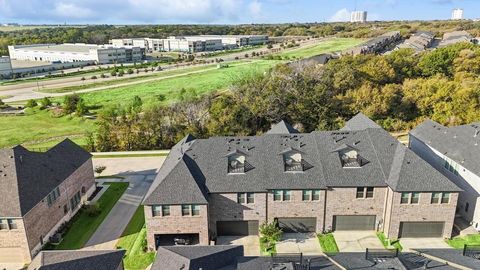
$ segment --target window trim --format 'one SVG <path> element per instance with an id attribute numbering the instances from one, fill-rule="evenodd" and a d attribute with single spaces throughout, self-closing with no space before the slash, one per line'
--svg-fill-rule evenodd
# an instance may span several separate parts
<path id="1" fill-rule="evenodd" d="M 181 205 L 181 210 L 182 216 L 191 216 L 191 209 L 190 205 L 184 204 Z M 185 213 L 184 210 L 188 210 L 188 213 Z"/>
<path id="2" fill-rule="evenodd" d="M 431 194 L 431 198 L 430 203 L 433 204 L 450 204 L 451 200 L 451 192 L 432 192 Z M 438 198 L 435 199 L 438 201 L 434 201 L 434 195 L 434 194 L 438 194 Z M 444 198 L 448 199 L 446 200 L 448 201 L 444 202 Z"/>
<path id="3" fill-rule="evenodd" d="M 287 189 L 276 189 L 278 190 L 273 190 L 273 201 L 292 201 L 292 195 L 291 190 Z M 281 196 L 277 199 L 276 200 L 276 195 L 277 195 Z M 288 200 L 286 199 L 288 196 Z M 280 194 L 275 194 L 278 193 Z"/>
<path id="4" fill-rule="evenodd" d="M 400 200 L 400 204 L 407 205 L 418 205 L 420 202 L 420 198 L 422 193 L 420 192 L 401 192 Z M 413 203 L 414 194 L 418 194 L 418 201 L 414 202 Z M 403 195 L 407 195 L 407 202 L 402 202 L 404 198 Z"/>
<path id="5" fill-rule="evenodd" d="M 374 195 L 375 187 L 371 186 L 365 186 L 363 187 L 357 187 L 356 190 L 356 199 L 373 199 L 374 197 Z M 371 191 L 368 190 L 371 189 Z M 371 194 L 371 196 L 368 195 Z"/>

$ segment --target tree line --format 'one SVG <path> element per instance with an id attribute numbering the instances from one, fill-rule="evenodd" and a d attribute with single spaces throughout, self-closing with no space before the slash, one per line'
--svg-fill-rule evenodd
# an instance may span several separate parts
<path id="1" fill-rule="evenodd" d="M 274 124 L 284 118 L 303 132 L 337 129 L 358 112 L 363 112 L 386 129 L 392 131 L 409 130 L 427 117 L 446 125 L 458 125 L 480 120 L 480 47 L 467 42 L 419 54 L 410 49 L 397 50 L 388 55 L 369 55 L 345 56 L 329 62 L 323 66 L 311 66 L 299 71 L 286 64 L 281 64 L 264 73 L 251 72 L 236 79 L 228 92 L 199 96 L 192 90 L 181 90 L 179 102 L 167 105 L 160 103 L 146 106 L 136 98 L 130 104 L 110 106 L 99 112 L 98 131 L 89 135 L 89 149 L 100 151 L 159 149 L 169 148 L 188 133 L 202 139 L 211 136 L 263 134 Z"/>
<path id="2" fill-rule="evenodd" d="M 125 26 L 105 25 L 61 27 L 41 28 L 13 31 L 0 31 L 0 55 L 8 55 L 7 45 L 47 43 L 73 43 L 77 42 L 84 43 L 104 44 L 113 38 L 149 37 L 154 38 L 164 38 L 174 35 L 178 36 L 187 35 L 214 34 L 223 35 L 266 34 L 273 37 L 288 36 L 331 36 L 365 38 L 375 37 L 386 32 L 395 30 L 400 31 L 405 36 L 417 31 L 431 31 L 439 37 L 445 32 L 456 30 L 465 30 L 476 36 L 480 36 L 480 22 L 468 21 L 438 21 L 422 22 L 418 21 L 406 22 L 371 22 L 364 24 L 342 23 L 303 23 L 269 24 L 220 25 L 131 25 Z"/>

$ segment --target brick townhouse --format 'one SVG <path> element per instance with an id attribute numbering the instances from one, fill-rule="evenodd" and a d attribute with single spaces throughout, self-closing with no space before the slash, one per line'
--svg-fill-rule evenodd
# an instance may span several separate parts
<path id="1" fill-rule="evenodd" d="M 67 139 L 43 153 L 29 151 L 21 146 L 0 150 L 0 265 L 7 263 L 29 263 L 60 225 L 73 217 L 83 203 L 94 190 L 95 186 L 91 155 L 71 141 Z"/>
<path id="2" fill-rule="evenodd" d="M 285 232 L 317 232 L 341 230 L 370 230 L 383 231 L 388 238 L 395 239 L 403 237 L 451 237 L 458 193 L 462 190 L 399 142 L 375 123 L 361 113 L 347 122 L 343 129 L 336 131 L 317 131 L 310 133 L 300 133 L 287 123 L 280 122 L 264 135 L 243 137 L 214 137 L 207 139 L 196 139 L 188 135 L 173 147 L 144 200 L 148 242 L 149 248 L 172 244 L 172 238 L 188 236 L 195 243 L 206 245 L 220 236 L 257 235 L 261 223 L 276 221 Z"/>

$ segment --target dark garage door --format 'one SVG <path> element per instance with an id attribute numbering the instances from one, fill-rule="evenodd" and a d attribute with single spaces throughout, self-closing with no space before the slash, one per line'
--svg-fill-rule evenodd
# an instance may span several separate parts
<path id="1" fill-rule="evenodd" d="M 400 237 L 443 237 L 444 222 L 400 222 Z"/>
<path id="2" fill-rule="evenodd" d="M 257 221 L 217 221 L 217 235 L 220 236 L 239 236 L 254 235 L 258 235 L 259 222 Z"/>
<path id="3" fill-rule="evenodd" d="M 334 230 L 339 230 L 337 231 L 344 230 L 375 230 L 375 216 L 340 216 L 336 215 L 338 216 L 334 216 L 333 227 Z"/>
<path id="4" fill-rule="evenodd" d="M 278 218 L 277 221 L 278 221 L 278 225 L 283 232 L 288 233 L 302 233 L 315 232 L 316 230 L 316 218 Z"/>

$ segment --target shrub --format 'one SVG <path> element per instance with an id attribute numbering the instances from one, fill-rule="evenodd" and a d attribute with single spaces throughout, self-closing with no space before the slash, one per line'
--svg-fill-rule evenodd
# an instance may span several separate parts
<path id="1" fill-rule="evenodd" d="M 76 105 L 76 112 L 78 116 L 84 115 L 84 114 L 88 113 L 88 108 L 85 103 L 83 99 L 80 98 Z"/>
<path id="2" fill-rule="evenodd" d="M 276 219 L 274 222 L 270 223 L 263 223 L 260 227 L 260 232 L 261 236 L 260 240 L 263 245 L 265 249 L 265 251 L 273 251 L 275 247 L 276 242 L 280 240 L 281 237 L 283 232 L 282 231 L 278 226 Z"/>
<path id="3" fill-rule="evenodd" d="M 51 106 L 52 104 L 51 100 L 47 97 L 44 97 L 40 102 L 42 107 L 45 108 Z"/>
<path id="4" fill-rule="evenodd" d="M 96 80 L 97 78 L 97 76 L 93 75 L 91 78 L 92 80 Z"/>
<path id="5" fill-rule="evenodd" d="M 38 105 L 36 101 L 37 100 L 31 99 L 29 100 L 28 100 L 25 106 L 25 107 L 29 108 L 33 108 L 37 106 Z"/>
<path id="6" fill-rule="evenodd" d="M 118 77 L 119 75 L 120 77 L 124 75 L 126 73 L 122 70 L 121 69 L 118 73 Z"/>
<path id="7" fill-rule="evenodd" d="M 63 108 L 64 112 L 68 114 L 72 113 L 77 110 L 77 105 L 81 99 L 81 97 L 77 94 L 71 94 L 73 95 L 69 95 L 65 96 L 63 104 Z"/>
<path id="8" fill-rule="evenodd" d="M 81 81 L 85 81 L 86 79 L 87 78 L 83 77 L 82 76 Z"/>
<path id="9" fill-rule="evenodd" d="M 87 215 L 91 217 L 95 217 L 99 215 L 101 212 L 101 208 L 99 204 L 100 203 L 92 203 L 94 204 L 86 205 L 84 207 L 85 211 Z"/>
<path id="10" fill-rule="evenodd" d="M 112 75 L 110 76 L 116 76 L 117 74 L 117 72 L 116 71 L 112 71 L 110 74 Z"/>
<path id="11" fill-rule="evenodd" d="M 132 74 L 135 72 L 131 69 L 128 69 L 127 72 L 128 74 Z"/>
<path id="12" fill-rule="evenodd" d="M 99 165 L 94 168 L 96 169 L 94 169 L 97 174 L 101 174 L 106 168 L 106 166 L 100 165 Z"/>

